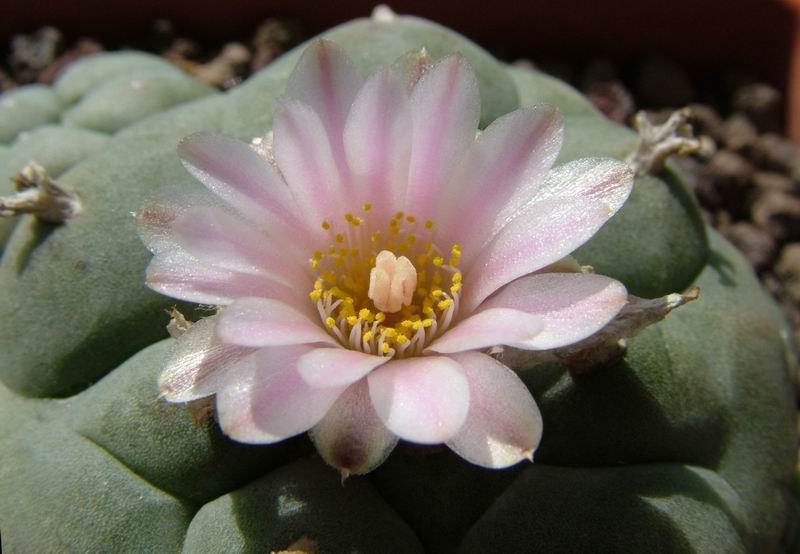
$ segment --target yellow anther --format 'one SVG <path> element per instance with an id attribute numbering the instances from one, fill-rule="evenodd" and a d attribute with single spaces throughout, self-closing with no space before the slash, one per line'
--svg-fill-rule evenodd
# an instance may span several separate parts
<path id="1" fill-rule="evenodd" d="M 315 302 L 319 300 L 322 294 L 322 291 L 318 290 L 314 290 L 309 293 L 309 294 L 310 299 Z"/>
<path id="2" fill-rule="evenodd" d="M 311 260 L 310 261 L 310 265 L 312 269 L 316 269 L 317 268 L 319 263 L 318 260 L 314 259 L 313 259 Z"/>
<path id="3" fill-rule="evenodd" d="M 331 226 L 330 222 L 326 221 L 323 221 L 321 225 L 324 230 L 330 230 Z"/>
<path id="4" fill-rule="evenodd" d="M 353 214 L 351 213 L 346 213 L 344 217 L 347 222 L 352 222 L 353 220 Z"/>
<path id="5" fill-rule="evenodd" d="M 450 266 L 456 266 L 458 265 L 460 260 L 459 257 L 451 257 L 448 262 Z"/>
<path id="6" fill-rule="evenodd" d="M 326 325 L 330 328 L 332 328 L 334 327 L 336 322 L 334 318 L 332 317 L 327 317 L 325 323 L 326 321 Z"/>
<path id="7" fill-rule="evenodd" d="M 410 340 L 404 335 L 400 334 L 396 337 L 395 342 L 400 345 L 404 344 Z"/>
<path id="8" fill-rule="evenodd" d="M 416 218 L 414 216 L 410 215 L 406 217 L 406 221 L 410 223 L 414 223 L 416 222 Z"/>
<path id="9" fill-rule="evenodd" d="M 437 304 L 438 310 L 443 311 L 449 308 L 453 303 L 452 299 L 448 298 L 446 299 L 441 301 Z"/>
<path id="10" fill-rule="evenodd" d="M 435 266 L 440 267 L 443 265 L 444 261 L 442 257 L 441 256 L 437 256 L 435 257 L 434 257 L 432 262 Z"/>
<path id="11" fill-rule="evenodd" d="M 372 331 L 366 331 L 362 336 L 362 341 L 365 342 L 369 342 L 373 335 Z"/>
<path id="12" fill-rule="evenodd" d="M 400 324 L 401 326 L 405 328 L 409 328 L 412 327 L 413 323 L 413 321 L 406 319 L 408 320 L 403 320 Z"/>
<path id="13" fill-rule="evenodd" d="M 382 345 L 382 353 L 386 354 L 387 353 L 389 352 L 390 348 L 390 347 L 389 343 L 385 342 Z"/>
<path id="14" fill-rule="evenodd" d="M 355 216 L 351 222 L 350 223 L 355 226 L 359 226 L 364 221 L 361 217 Z"/>
<path id="15" fill-rule="evenodd" d="M 336 233 L 335 239 L 337 243 L 343 243 L 344 241 L 344 235 L 340 233 L 338 233 L 337 235 Z"/>
<path id="16" fill-rule="evenodd" d="M 403 211 L 399 211 L 395 214 L 394 219 L 398 220 L 403 218 L 404 214 L 404 212 Z"/>
<path id="17" fill-rule="evenodd" d="M 433 322 L 433 320 L 429 318 L 427 318 L 421 322 L 422 324 L 422 326 L 427 328 L 432 326 Z"/>
<path id="18" fill-rule="evenodd" d="M 461 254 L 461 248 L 459 244 L 456 243 L 452 245 L 451 250 L 451 254 L 454 256 L 460 256 Z"/>
<path id="19" fill-rule="evenodd" d="M 423 325 L 423 322 L 420 320 L 418 320 L 413 322 L 412 329 L 415 331 L 419 330 Z"/>
<path id="20" fill-rule="evenodd" d="M 364 203 L 362 207 L 365 212 L 369 212 L 372 207 L 372 204 L 370 203 Z"/>
<path id="21" fill-rule="evenodd" d="M 452 283 L 457 284 L 462 282 L 462 275 L 459 271 L 452 276 Z"/>
<path id="22" fill-rule="evenodd" d="M 386 317 L 385 313 L 381 312 L 378 312 L 375 316 L 375 320 L 379 323 L 383 322 L 386 318 Z"/>
<path id="23" fill-rule="evenodd" d="M 313 255 L 313 259 L 317 260 L 321 260 L 323 256 L 323 255 L 322 251 L 318 250 L 316 251 L 315 251 Z"/>
<path id="24" fill-rule="evenodd" d="M 330 246 L 328 249 L 328 254 L 331 255 L 335 254 L 336 252 L 336 247 L 334 246 Z"/>
<path id="25" fill-rule="evenodd" d="M 454 283 L 450 288 L 451 293 L 453 294 L 457 294 L 460 290 L 461 288 L 461 284 L 459 283 Z"/>
<path id="26" fill-rule="evenodd" d="M 314 284 L 314 289 L 317 290 L 322 290 L 323 288 L 323 283 L 322 279 L 317 279 Z"/>
<path id="27" fill-rule="evenodd" d="M 427 220 L 425 223 L 425 227 L 430 230 L 431 229 L 433 228 L 434 224 L 435 223 L 431 220 Z"/>
<path id="28" fill-rule="evenodd" d="M 432 307 L 428 306 L 423 308 L 423 313 L 428 316 L 432 316 L 434 313 L 434 311 Z M 429 321 L 431 320 L 427 320 L 425 321 Z"/>
<path id="29" fill-rule="evenodd" d="M 386 328 L 383 332 L 385 336 L 391 339 L 393 339 L 398 336 L 398 332 L 396 329 L 392 328 Z"/>
<path id="30" fill-rule="evenodd" d="M 362 308 L 358 313 L 359 317 L 364 320 L 370 321 L 374 320 L 374 316 L 370 310 L 366 308 Z"/>
<path id="31" fill-rule="evenodd" d="M 435 299 L 441 297 L 445 294 L 442 290 L 438 288 L 433 288 L 430 293 L 431 297 Z"/>
<path id="32" fill-rule="evenodd" d="M 355 315 L 347 317 L 347 322 L 351 327 L 356 325 L 358 321 L 358 319 Z"/>

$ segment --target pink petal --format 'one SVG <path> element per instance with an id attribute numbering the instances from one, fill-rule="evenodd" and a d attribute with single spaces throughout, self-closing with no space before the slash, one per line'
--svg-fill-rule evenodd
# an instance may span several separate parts
<path id="1" fill-rule="evenodd" d="M 367 473 L 377 467 L 387 458 L 398 442 L 398 438 L 387 429 L 376 413 L 371 401 L 366 380 L 360 380 L 352 385 L 343 393 L 321 421 L 310 430 L 309 435 L 323 459 L 329 464 L 337 468 L 345 478 L 352 474 L 362 474 Z"/>
<path id="2" fill-rule="evenodd" d="M 228 370 L 240 360 L 254 351 L 251 349 L 223 344 L 215 335 L 216 315 L 197 321 L 182 335 L 176 339 L 174 348 L 167 361 L 166 367 L 159 377 L 159 387 L 164 397 L 171 402 L 185 402 L 208 396 L 217 392 L 220 388 Z"/>
<path id="3" fill-rule="evenodd" d="M 515 372 L 483 353 L 468 352 L 453 356 L 463 368 L 469 382 L 470 404 L 466 421 L 457 434 L 447 441 L 447 445 L 463 458 L 476 465 L 496 469 L 508 467 L 526 459 L 532 460 L 533 453 L 540 441 L 542 432 L 542 418 L 536 403 L 527 388 Z"/>
<path id="4" fill-rule="evenodd" d="M 236 298 L 247 296 L 257 296 L 276 299 L 283 302 L 308 304 L 310 309 L 310 304 L 302 291 L 270 279 L 262 275 L 243 273 L 221 268 L 216 268 L 202 263 L 196 258 L 181 250 L 170 250 L 157 255 L 151 261 L 146 272 L 146 283 L 151 289 L 171 297 L 202 304 L 223 305 L 231 304 Z"/>
<path id="5" fill-rule="evenodd" d="M 354 193 L 345 194 L 342 180 L 338 172 L 332 147 L 319 117 L 308 105 L 292 100 L 284 100 L 280 104 L 275 116 L 273 126 L 275 159 L 298 205 L 303 207 L 308 219 L 319 229 L 323 220 L 338 222 L 345 213 L 352 210 L 357 203 Z"/>
<path id="6" fill-rule="evenodd" d="M 447 182 L 474 140 L 480 113 L 480 100 L 477 80 L 471 67 L 463 56 L 456 54 L 445 58 L 433 65 L 422 77 L 412 92 L 411 99 L 412 131 L 412 147 L 406 203 L 407 211 L 423 220 L 433 217 L 442 186 Z"/>
<path id="7" fill-rule="evenodd" d="M 187 211 L 174 222 L 172 229 L 177 243 L 191 255 L 197 258 L 201 263 L 235 271 L 263 274 L 286 284 L 294 284 L 305 281 L 310 283 L 310 279 L 301 269 L 299 264 L 287 256 L 286 249 L 278 252 L 272 242 L 265 234 L 252 226 L 218 208 L 198 207 Z"/>
<path id="8" fill-rule="evenodd" d="M 276 236 L 286 236 L 288 232 L 295 242 L 308 243 L 307 226 L 297 215 L 299 211 L 287 187 L 269 164 L 246 144 L 236 139 L 222 135 L 197 134 L 184 139 L 178 149 L 184 165 L 193 176 L 255 224 L 261 226 Z"/>
<path id="9" fill-rule="evenodd" d="M 544 329 L 534 337 L 516 347 L 535 350 L 556 348 L 583 340 L 601 329 L 617 315 L 627 302 L 627 292 L 624 286 L 617 281 L 601 275 L 573 273 L 547 273 L 524 277 L 505 286 L 495 295 L 486 300 L 479 308 L 492 310 L 500 308 L 510 308 L 536 315 L 544 321 Z"/>
<path id="10" fill-rule="evenodd" d="M 137 230 L 140 237 L 149 250 L 155 254 L 178 248 L 178 244 L 172 229 L 174 222 L 187 211 L 200 206 L 217 206 L 222 202 L 203 189 L 202 194 L 194 190 L 190 192 L 182 191 L 177 195 L 148 200 L 140 211 L 136 212 Z"/>
<path id="11" fill-rule="evenodd" d="M 624 163 L 602 160 L 582 160 L 552 170 L 541 191 L 502 228 L 495 237 L 465 269 L 464 292 L 461 301 L 461 313 L 469 313 L 484 299 L 508 282 L 547 266 L 569 254 L 588 240 L 617 212 L 629 194 L 633 183 L 633 175 Z M 559 191 L 565 196 L 553 196 Z"/>
<path id="12" fill-rule="evenodd" d="M 321 389 L 310 388 L 296 371 L 297 360 L 310 349 L 306 345 L 260 349 L 242 360 L 228 372 L 222 388 L 217 394 L 217 407 L 220 424 L 224 432 L 235 440 L 250 443 L 270 443 L 277 442 L 306 431 L 318 423 L 343 391 L 344 387 Z"/>
<path id="13" fill-rule="evenodd" d="M 348 162 L 355 176 L 360 182 L 360 193 L 364 200 L 372 203 L 377 219 L 386 220 L 402 208 L 407 180 L 411 146 L 411 126 L 410 103 L 402 81 L 393 70 L 384 70 L 371 76 L 355 99 L 344 130 L 344 139 Z"/>
<path id="14" fill-rule="evenodd" d="M 520 343 L 526 343 L 542 331 L 544 325 L 542 319 L 536 315 L 531 315 L 518 310 L 502 308 L 496 308 L 479 312 L 458 323 L 431 344 L 427 350 L 445 354 L 470 350 L 476 350 L 498 345 L 508 345 L 513 346 Z"/>
<path id="15" fill-rule="evenodd" d="M 445 244 L 460 243 L 465 256 L 464 261 L 474 256 L 488 239 L 497 215 L 517 191 L 531 183 L 541 183 L 560 151 L 563 138 L 563 125 L 559 111 L 549 106 L 541 105 L 515 111 L 496 120 L 480 136 L 446 189 L 438 213 L 449 214 L 438 228 L 444 232 Z"/>
<path id="16" fill-rule="evenodd" d="M 371 355 L 356 351 L 342 348 L 318 348 L 304 355 L 298 362 L 298 370 L 300 374 L 310 386 L 323 388 L 337 386 L 349 385 L 362 378 L 375 368 L 387 362 L 389 358 Z"/>
<path id="17" fill-rule="evenodd" d="M 318 343 L 337 344 L 334 340 L 322 327 L 319 319 L 310 319 L 308 314 L 303 313 L 294 307 L 273 299 L 252 297 L 238 299 L 221 313 L 217 329 L 218 336 L 226 343 L 257 348 L 298 344 Z"/>
<path id="18" fill-rule="evenodd" d="M 469 386 L 460 365 L 449 357 L 431 356 L 394 360 L 369 374 L 367 378 L 372 402 L 378 415 L 389 430 L 403 439 L 422 444 L 431 444 L 444 442 L 454 435 L 464 423 L 469 405 Z"/>
<path id="19" fill-rule="evenodd" d="M 346 190 L 349 186 L 350 177 L 342 138 L 347 115 L 363 83 L 363 79 L 354 65 L 344 52 L 335 44 L 326 40 L 318 40 L 305 50 L 287 85 L 286 96 L 290 99 L 298 101 L 308 106 L 317 114 L 325 131 L 339 178 Z"/>

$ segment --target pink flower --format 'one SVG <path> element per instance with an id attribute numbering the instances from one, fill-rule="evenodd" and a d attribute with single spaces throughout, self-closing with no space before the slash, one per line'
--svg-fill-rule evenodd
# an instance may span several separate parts
<path id="1" fill-rule="evenodd" d="M 562 143 L 563 128 L 558 111 L 545 105 L 521 109 L 497 119 L 476 138 L 480 106 L 477 80 L 467 61 L 457 53 L 415 73 L 384 69 L 365 80 L 336 45 L 320 40 L 304 52 L 275 114 L 271 151 L 263 158 L 249 145 L 221 135 L 195 135 L 185 140 L 178 150 L 186 168 L 222 202 L 190 200 L 152 204 L 140 214 L 142 234 L 155 256 L 147 271 L 147 284 L 157 291 L 186 301 L 223 306 L 218 314 L 197 322 L 180 338 L 159 383 L 169 401 L 184 402 L 215 394 L 220 425 L 228 436 L 246 443 L 273 443 L 307 431 L 325 460 L 347 474 L 368 472 L 381 463 L 400 439 L 425 444 L 445 443 L 466 460 L 485 467 L 502 468 L 532 457 L 541 437 L 541 417 L 534 400 L 516 373 L 482 351 L 498 344 L 533 350 L 557 348 L 589 337 L 616 316 L 627 300 L 622 284 L 602 275 L 552 272 L 550 267 L 589 239 L 621 206 L 632 189 L 632 175 L 623 162 L 607 159 L 582 159 L 551 170 Z"/>

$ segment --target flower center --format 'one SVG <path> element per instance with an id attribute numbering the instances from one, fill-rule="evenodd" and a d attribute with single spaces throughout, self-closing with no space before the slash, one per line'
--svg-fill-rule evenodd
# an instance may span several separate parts
<path id="1" fill-rule="evenodd" d="M 371 354 L 400 358 L 419 355 L 430 342 L 448 328 L 457 312 L 463 277 L 458 268 L 462 252 L 458 244 L 452 244 L 446 257 L 435 243 L 435 223 L 429 220 L 422 224 L 413 216 L 399 212 L 382 228 L 369 220 L 370 205 L 365 203 L 363 217 L 346 214 L 342 226 L 324 220 L 322 227 L 330 237 L 330 244 L 325 250 L 317 250 L 310 259 L 310 265 L 318 274 L 309 297 L 316 305 L 327 331 L 345 347 Z"/>

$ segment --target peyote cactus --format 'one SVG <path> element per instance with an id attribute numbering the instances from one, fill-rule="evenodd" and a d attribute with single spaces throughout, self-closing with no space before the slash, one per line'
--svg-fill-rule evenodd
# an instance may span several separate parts
<path id="1" fill-rule="evenodd" d="M 151 198 L 197 187 L 175 157 L 176 141 L 196 131 L 219 131 L 248 140 L 269 130 L 275 105 L 300 54 L 299 48 L 229 94 L 214 94 L 151 58 L 134 53 L 98 56 L 75 65 L 54 87 L 58 98 L 32 99 L 29 118 L 6 119 L 5 140 L 30 130 L 0 154 L 6 176 L 34 158 L 79 195 L 82 213 L 60 226 L 47 226 L 23 215 L 9 238 L 0 266 L 0 344 L 4 345 L 0 373 L 0 523 L 3 545 L 9 552 L 72 551 L 229 552 L 311 548 L 323 552 L 644 552 L 778 552 L 786 529 L 791 527 L 789 485 L 795 462 L 794 410 L 788 371 L 794 361 L 784 322 L 741 256 L 717 234 L 704 228 L 694 200 L 678 173 L 669 166 L 656 176 L 638 177 L 627 205 L 576 255 L 579 261 L 623 282 L 634 295 L 653 298 L 699 284 L 703 297 L 630 340 L 624 358 L 576 377 L 556 363 L 517 368 L 539 404 L 546 427 L 535 461 L 497 472 L 468 465 L 446 449 L 402 445 L 374 473 L 344 481 L 318 457 L 305 436 L 262 448 L 225 439 L 212 418 L 160 399 L 156 381 L 174 341 L 165 338 L 166 311 L 174 302 L 145 289 L 143 272 L 149 260 L 130 215 Z M 460 50 L 478 74 L 482 100 L 481 127 L 519 106 L 547 102 L 561 108 L 567 133 L 559 162 L 596 154 L 624 159 L 637 141 L 634 133 L 608 122 L 571 88 L 543 75 L 502 65 L 463 37 L 415 17 L 356 21 L 325 34 L 348 52 L 364 75 L 424 46 L 433 59 Z M 205 97 L 134 123 L 146 115 L 199 96 Z M 114 92 L 127 87 L 154 93 L 146 98 Z M 207 315 L 201 308 L 182 305 L 191 320 Z M 64 127 L 34 127 L 60 117 Z M 121 97 L 132 105 L 120 111 Z"/>

